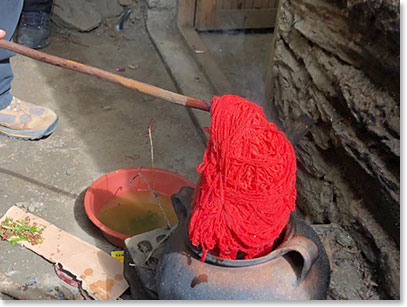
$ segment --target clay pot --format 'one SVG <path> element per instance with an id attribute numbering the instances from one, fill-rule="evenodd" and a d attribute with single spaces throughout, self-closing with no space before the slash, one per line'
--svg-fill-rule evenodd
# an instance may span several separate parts
<path id="1" fill-rule="evenodd" d="M 319 238 L 312 228 L 294 214 L 292 214 L 274 249 L 265 256 L 247 260 L 229 260 L 216 257 L 208 253 L 205 262 L 200 262 L 201 251 L 190 244 L 187 231 L 191 208 L 193 189 L 189 187 L 184 187 L 177 194 L 172 195 L 172 202 L 179 221 L 177 228 L 167 241 L 162 254 L 157 272 L 157 290 L 159 299 L 194 300 L 244 300 L 248 299 L 265 300 L 295 300 L 326 299 L 330 277 L 330 268 L 328 258 Z"/>

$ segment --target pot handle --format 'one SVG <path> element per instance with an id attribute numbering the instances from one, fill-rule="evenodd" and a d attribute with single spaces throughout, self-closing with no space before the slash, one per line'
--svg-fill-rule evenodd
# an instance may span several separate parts
<path id="1" fill-rule="evenodd" d="M 189 218 L 191 213 L 191 207 L 194 189 L 191 187 L 186 186 L 182 187 L 178 193 L 172 195 L 171 198 L 172 204 L 178 219 L 178 225 L 184 224 Z"/>
<path id="2" fill-rule="evenodd" d="M 301 277 L 297 278 L 296 287 L 298 287 L 308 274 L 313 264 L 319 255 L 319 250 L 317 245 L 311 240 L 303 236 L 299 235 L 294 235 L 291 239 L 287 241 L 280 247 L 274 252 L 277 252 L 278 256 L 282 256 L 288 253 L 292 252 L 296 252 L 300 254 L 304 261 L 300 276 Z"/>

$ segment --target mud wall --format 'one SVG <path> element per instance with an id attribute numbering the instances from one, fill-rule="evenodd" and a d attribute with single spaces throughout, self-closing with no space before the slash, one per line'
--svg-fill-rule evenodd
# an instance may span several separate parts
<path id="1" fill-rule="evenodd" d="M 282 0 L 280 8 L 271 63 L 272 77 L 270 81 L 271 95 L 268 100 L 276 120 L 286 131 L 290 130 L 301 115 L 306 114 L 314 123 L 310 130 L 297 147 L 298 171 L 297 183 L 298 193 L 297 207 L 314 223 L 325 223 L 334 222 L 343 226 L 353 237 L 366 258 L 377 271 L 377 281 L 386 298 L 399 298 L 400 276 L 399 256 L 400 228 L 400 61 L 400 10 L 399 1 L 393 0 Z"/>

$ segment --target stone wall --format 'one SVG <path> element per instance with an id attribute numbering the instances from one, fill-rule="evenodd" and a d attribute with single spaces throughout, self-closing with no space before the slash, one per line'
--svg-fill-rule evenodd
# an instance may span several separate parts
<path id="1" fill-rule="evenodd" d="M 314 123 L 310 131 L 297 146 L 298 172 L 297 182 L 298 196 L 297 206 L 314 223 L 325 223 L 334 222 L 342 225 L 353 237 L 366 258 L 376 270 L 378 287 L 383 293 L 383 298 L 400 298 L 400 267 L 399 263 L 400 225 L 400 64 L 399 52 L 400 48 L 400 6 L 397 0 L 283 0 L 280 8 L 272 60 L 272 97 L 269 101 L 275 115 L 273 119 L 288 131 L 302 114 L 306 114 Z"/>

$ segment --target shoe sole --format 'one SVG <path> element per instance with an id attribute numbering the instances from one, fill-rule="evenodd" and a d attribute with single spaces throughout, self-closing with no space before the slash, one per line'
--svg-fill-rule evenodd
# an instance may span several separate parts
<path id="1" fill-rule="evenodd" d="M 42 49 L 46 47 L 50 44 L 50 40 L 48 37 L 46 40 L 37 45 L 38 46 L 33 47 L 33 49 Z"/>
<path id="2" fill-rule="evenodd" d="M 18 41 L 18 39 L 17 38 L 17 43 L 21 44 L 33 49 L 42 49 L 46 47 L 50 44 L 50 40 L 49 38 L 45 40 L 40 42 L 39 44 L 35 45 L 30 44 L 26 42 Z"/>
<path id="3" fill-rule="evenodd" d="M 3 134 L 11 138 L 26 140 L 37 140 L 47 136 L 51 134 L 55 129 L 59 120 L 57 116 L 56 120 L 46 129 L 44 130 L 19 130 L 11 129 L 4 127 L 0 127 L 0 134 Z"/>

